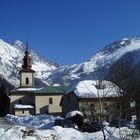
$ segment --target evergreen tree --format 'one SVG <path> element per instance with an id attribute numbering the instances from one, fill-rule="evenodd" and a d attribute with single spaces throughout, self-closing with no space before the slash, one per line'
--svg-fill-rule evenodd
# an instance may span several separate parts
<path id="1" fill-rule="evenodd" d="M 4 116 L 8 113 L 9 109 L 9 98 L 7 94 L 7 90 L 5 89 L 7 89 L 5 84 L 6 83 L 2 82 L 0 88 L 0 116 Z"/>

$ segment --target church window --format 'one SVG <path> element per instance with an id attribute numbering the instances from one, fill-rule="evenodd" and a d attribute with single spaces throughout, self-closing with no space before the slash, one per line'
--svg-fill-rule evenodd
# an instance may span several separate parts
<path id="1" fill-rule="evenodd" d="M 49 104 L 53 104 L 53 99 L 51 98 L 49 98 Z"/>
<path id="2" fill-rule="evenodd" d="M 29 78 L 27 76 L 26 81 L 26 85 L 30 84 L 29 83 Z"/>

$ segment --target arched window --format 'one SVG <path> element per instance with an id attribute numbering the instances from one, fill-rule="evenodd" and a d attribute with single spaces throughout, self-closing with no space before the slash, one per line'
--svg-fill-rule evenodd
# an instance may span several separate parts
<path id="1" fill-rule="evenodd" d="M 27 76 L 26 81 L 26 85 L 30 84 L 29 83 L 29 78 Z"/>

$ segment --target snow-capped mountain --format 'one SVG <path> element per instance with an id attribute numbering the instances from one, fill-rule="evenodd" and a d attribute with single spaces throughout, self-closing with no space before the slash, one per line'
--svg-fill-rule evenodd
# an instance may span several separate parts
<path id="1" fill-rule="evenodd" d="M 135 67 L 139 66 L 140 68 L 140 37 L 137 37 L 133 38 L 125 38 L 121 40 L 115 42 L 111 44 L 106 46 L 100 51 L 94 55 L 87 61 L 79 64 L 75 64 L 70 66 L 61 66 L 45 59 L 45 58 L 41 57 L 32 50 L 30 50 L 31 57 L 32 61 L 32 69 L 36 70 L 35 76 L 37 80 L 36 81 L 40 83 L 50 84 L 73 85 L 82 80 L 89 80 L 106 79 L 106 77 L 113 65 L 123 57 L 125 57 L 126 64 L 127 63 L 131 63 L 131 64 L 133 68 L 138 70 L 140 69 Z M 0 40 L 0 79 L 4 78 L 4 79 L 10 83 L 15 86 L 19 86 L 19 71 L 21 68 L 22 63 L 25 49 L 25 45 L 21 42 L 17 40 L 11 45 L 7 43 L 2 40 Z"/>
<path id="2" fill-rule="evenodd" d="M 129 60 L 131 63 L 140 64 L 140 37 L 135 37 L 137 38 L 125 38 L 121 40 L 115 42 L 111 44 L 104 47 L 101 51 L 96 54 L 92 56 L 92 58 L 85 62 L 78 64 L 77 64 L 70 66 L 66 66 L 60 67 L 52 72 L 52 74 L 48 77 L 50 83 L 59 83 L 64 84 L 62 83 L 69 84 L 74 84 L 81 80 L 94 79 L 94 80 L 99 79 L 105 79 L 105 78 L 109 71 L 112 65 L 118 61 L 118 60 L 124 56 L 129 53 L 133 54 L 133 59 Z"/>
<path id="3" fill-rule="evenodd" d="M 0 71 L 1 79 L 5 79 L 7 81 L 11 84 L 15 86 L 18 86 L 19 84 L 19 71 L 21 68 L 23 61 L 24 53 L 25 49 L 25 45 L 21 42 L 18 40 L 14 42 L 15 43 L 11 45 L 7 43 L 0 39 Z M 58 65 L 49 61 L 46 59 L 42 57 L 41 57 L 32 50 L 30 50 L 31 57 L 32 61 L 32 70 L 33 68 L 36 72 L 35 76 L 36 78 L 44 83 L 47 83 L 46 79 L 51 73 L 51 71 L 56 69 Z"/>

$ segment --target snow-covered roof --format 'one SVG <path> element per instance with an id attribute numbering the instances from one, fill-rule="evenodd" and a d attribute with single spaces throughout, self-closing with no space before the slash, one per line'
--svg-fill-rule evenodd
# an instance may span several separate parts
<path id="1" fill-rule="evenodd" d="M 38 88 L 18 88 L 17 91 L 34 91 L 38 90 Z"/>
<path id="2" fill-rule="evenodd" d="M 14 92 L 12 93 L 19 92 L 25 92 L 23 91 L 28 92 L 32 92 L 36 91 L 40 89 L 38 86 L 38 88 L 36 87 L 18 87 L 20 88 L 16 88 L 10 91 L 11 93 Z"/>
<path id="3" fill-rule="evenodd" d="M 66 118 L 70 118 L 76 116 L 77 114 L 81 116 L 84 116 L 83 113 L 77 110 L 69 112 L 66 114 Z"/>
<path id="4" fill-rule="evenodd" d="M 31 108 L 29 109 L 35 108 L 31 105 L 25 105 L 19 104 L 15 104 L 14 107 L 16 109 L 28 109 Z"/>
<path id="5" fill-rule="evenodd" d="M 23 92 L 27 92 L 35 94 L 48 94 L 46 95 L 50 94 L 54 95 L 55 94 L 64 94 L 66 91 L 66 87 L 58 86 L 47 86 L 49 85 L 42 87 L 22 87 L 16 88 L 9 92 L 13 93 L 20 92 L 18 93 Z"/>
<path id="6" fill-rule="evenodd" d="M 99 81 L 90 80 L 86 80 L 84 81 L 80 81 L 74 88 L 74 90 L 73 90 L 76 95 L 80 98 L 96 98 L 101 97 L 99 98 L 108 97 L 116 97 L 120 96 L 120 93 L 121 89 L 113 83 L 109 81 L 101 81 L 97 80 Z"/>

